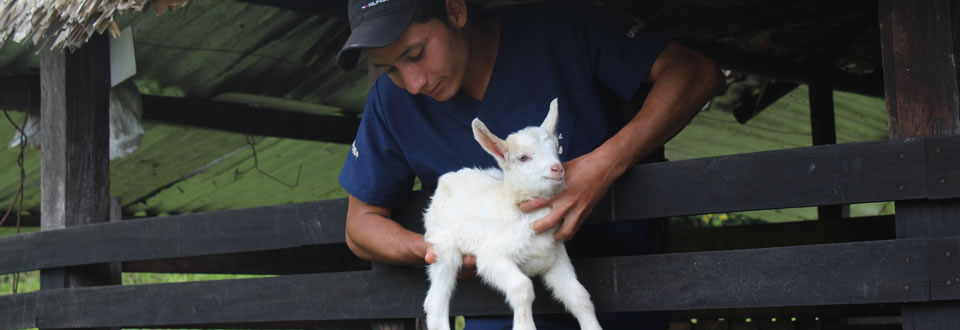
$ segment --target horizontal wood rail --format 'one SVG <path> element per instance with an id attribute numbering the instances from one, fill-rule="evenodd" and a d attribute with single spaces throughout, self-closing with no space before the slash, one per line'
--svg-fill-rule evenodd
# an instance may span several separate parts
<path id="1" fill-rule="evenodd" d="M 955 166 L 960 149 L 960 136 L 951 137 L 841 144 L 642 165 L 636 167 L 617 183 L 606 207 L 596 208 L 592 222 L 607 222 L 690 214 L 880 201 L 947 198 L 960 196 L 960 167 Z M 343 244 L 346 200 L 331 200 L 237 210 L 203 213 L 90 225 L 0 238 L 0 273 L 99 263 L 140 261 L 294 248 L 314 245 Z M 395 213 L 400 221 L 413 230 L 421 229 L 420 213 L 428 197 L 426 192 L 416 192 Z"/>
<path id="2" fill-rule="evenodd" d="M 659 311 L 796 306 L 881 304 L 954 300 L 960 299 L 960 286 L 952 284 L 960 270 L 960 237 L 946 237 L 813 245 L 776 248 L 588 259 L 575 262 L 578 273 L 600 311 Z M 148 327 L 177 325 L 232 324 L 415 317 L 422 315 L 422 301 L 428 285 L 422 268 L 396 268 L 391 270 L 293 275 L 264 278 L 183 283 L 60 289 L 0 297 L 0 328 L 23 328 Z M 501 296 L 474 279 L 463 281 L 458 287 L 451 312 L 460 315 L 508 314 L 509 310 Z M 538 286 L 536 312 L 560 312 L 561 308 Z"/>

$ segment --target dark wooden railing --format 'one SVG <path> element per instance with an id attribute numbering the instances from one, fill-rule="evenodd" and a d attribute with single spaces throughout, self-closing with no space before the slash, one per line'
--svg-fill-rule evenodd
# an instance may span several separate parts
<path id="1" fill-rule="evenodd" d="M 0 297 L 0 328 L 80 328 L 97 327 L 248 326 L 262 325 L 303 327 L 305 323 L 350 328 L 368 320 L 420 317 L 427 284 L 422 267 L 373 269 L 344 249 L 345 200 L 335 200 L 288 205 L 93 224 L 0 238 L 0 273 L 121 262 L 125 271 L 217 272 L 290 275 L 262 278 L 183 283 L 54 289 Z M 960 262 L 960 237 L 894 239 L 891 216 L 731 228 L 673 231 L 672 237 L 693 241 L 709 235 L 718 246 L 668 245 L 668 254 L 575 259 L 578 272 L 601 311 L 705 311 L 722 309 L 842 306 L 935 302 L 960 299 Z M 929 200 L 960 197 L 960 171 L 953 165 L 960 146 L 960 136 L 818 146 L 636 166 L 616 184 L 611 195 L 593 215 L 591 224 L 718 212 L 884 201 Z M 465 280 L 457 290 L 452 312 L 462 315 L 504 314 L 509 312 L 500 295 L 474 280 Z M 399 220 L 417 231 L 427 193 L 419 192 L 396 213 Z M 539 288 L 537 312 L 563 311 Z M 750 242 L 750 227 L 765 238 Z M 714 251 L 725 245 L 740 249 Z M 724 245 L 724 237 L 737 242 Z"/>

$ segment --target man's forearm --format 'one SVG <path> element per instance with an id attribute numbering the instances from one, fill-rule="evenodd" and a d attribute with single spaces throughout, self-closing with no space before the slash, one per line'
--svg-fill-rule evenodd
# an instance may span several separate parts
<path id="1" fill-rule="evenodd" d="M 390 264 L 403 264 L 407 265 L 424 264 L 424 257 L 427 247 L 422 235 L 415 233 L 404 228 L 394 221 L 381 215 L 367 213 L 348 217 L 346 235 L 346 240 L 349 247 L 358 257 L 367 260 Z"/>
<path id="2" fill-rule="evenodd" d="M 639 160 L 677 135 L 714 94 L 720 83 L 720 75 L 714 63 L 702 55 L 687 49 L 681 49 L 674 54 L 674 59 L 657 74 L 657 78 L 641 109 L 627 125 L 597 149 L 609 157 L 613 177 L 619 177 Z"/>

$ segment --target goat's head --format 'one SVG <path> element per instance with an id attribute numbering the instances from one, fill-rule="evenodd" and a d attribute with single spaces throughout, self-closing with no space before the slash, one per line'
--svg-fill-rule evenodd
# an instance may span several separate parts
<path id="1" fill-rule="evenodd" d="M 540 126 L 533 126 L 522 129 L 509 135 L 506 139 L 502 140 L 490 132 L 486 126 L 478 119 L 474 119 L 473 124 L 474 137 L 484 149 L 496 159 L 504 174 L 504 183 L 511 189 L 528 197 L 550 197 L 565 189 L 564 170 L 559 159 L 559 146 L 556 132 L 558 117 L 557 98 L 551 102 L 548 114 Z"/>

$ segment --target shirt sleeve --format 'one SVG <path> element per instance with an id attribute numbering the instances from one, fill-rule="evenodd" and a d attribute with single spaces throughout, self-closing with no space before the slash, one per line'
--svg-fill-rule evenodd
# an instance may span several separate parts
<path id="1" fill-rule="evenodd" d="M 589 56 L 597 78 L 603 84 L 625 100 L 629 100 L 644 82 L 648 80 L 650 71 L 657 58 L 669 42 L 667 37 L 647 28 L 641 23 L 630 18 L 625 15 L 600 8 L 592 7 L 586 10 L 583 20 L 586 38 L 586 42 L 590 52 Z"/>
<path id="2" fill-rule="evenodd" d="M 407 162 L 400 151 L 397 141 L 391 133 L 390 126 L 385 115 L 378 81 L 371 89 L 367 99 L 357 135 L 349 151 L 339 177 L 340 184 L 349 194 L 365 202 L 384 207 L 389 207 L 395 201 L 411 191 L 414 181 L 414 175 Z"/>

